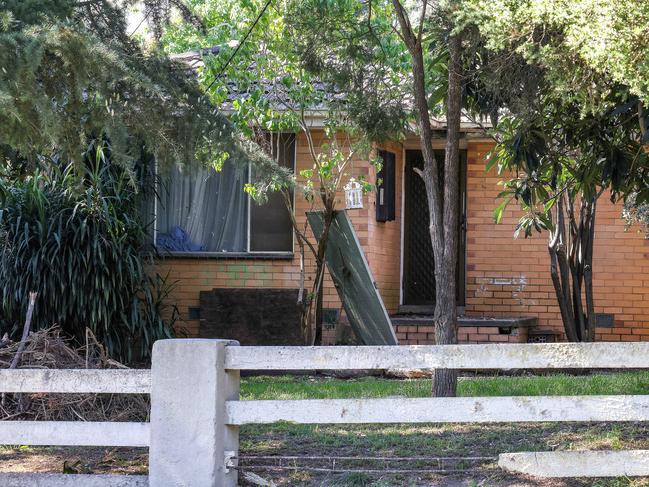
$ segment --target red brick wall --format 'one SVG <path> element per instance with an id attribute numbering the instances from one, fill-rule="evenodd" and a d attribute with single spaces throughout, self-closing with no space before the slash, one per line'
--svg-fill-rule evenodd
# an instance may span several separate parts
<path id="1" fill-rule="evenodd" d="M 497 183 L 502 179 L 495 172 L 485 173 L 484 155 L 493 147 L 489 142 L 470 142 L 468 147 L 467 218 L 467 314 L 503 316 L 522 315 L 538 316 L 540 327 L 562 330 L 561 320 L 549 274 L 549 258 L 547 248 L 547 234 L 540 234 L 528 239 L 513 239 L 514 227 L 520 215 L 514 203 L 507 209 L 501 224 L 494 224 L 492 213 L 500 187 Z M 625 232 L 625 224 L 621 217 L 621 206 L 612 204 L 604 195 L 598 204 L 594 257 L 594 280 L 595 310 L 599 313 L 612 313 L 616 316 L 614 328 L 597 328 L 597 340 L 637 341 L 649 336 L 649 243 L 634 229 Z"/>
<path id="2" fill-rule="evenodd" d="M 367 219 L 369 240 L 365 250 L 370 267 L 387 310 L 391 313 L 396 312 L 400 303 L 401 241 L 401 227 L 403 159 L 403 150 L 401 145 L 396 143 L 382 145 L 385 150 L 395 153 L 395 173 L 396 177 L 395 184 L 395 221 L 377 222 L 375 215 L 376 192 L 369 193 L 366 198 L 366 205 L 369 213 Z M 370 181 L 376 182 L 376 167 L 369 166 Z"/>
<path id="3" fill-rule="evenodd" d="M 485 174 L 484 156 L 492 146 L 490 142 L 468 141 L 467 201 L 467 256 L 466 314 L 492 316 L 537 316 L 540 327 L 561 330 L 561 322 L 550 278 L 546 234 L 536 235 L 532 238 L 515 240 L 512 233 L 520 215 L 515 205 L 507 209 L 501 225 L 494 225 L 492 216 L 501 179 L 493 172 Z M 598 329 L 597 340 L 640 340 L 649 335 L 649 242 L 634 230 L 626 231 L 619 207 L 602 198 L 598 207 L 594 268 L 594 280 L 596 312 L 615 314 L 615 327 Z M 170 272 L 170 279 L 179 281 L 172 299 L 178 306 L 185 326 L 191 334 L 198 334 L 198 320 L 188 320 L 188 307 L 199 307 L 199 291 L 221 287 L 298 288 L 299 266 L 297 256 L 291 260 L 263 260 L 206 258 L 198 259 L 164 259 L 159 262 L 160 272 Z M 388 311 L 395 312 L 399 304 L 403 151 L 400 144 L 394 143 L 383 146 L 396 154 L 396 220 L 391 222 L 375 222 L 375 194 L 365 195 L 363 209 L 349 212 Z M 297 140 L 297 170 L 312 167 L 304 136 L 300 135 Z M 336 291 L 327 274 L 325 290 L 325 308 L 341 308 Z M 366 161 L 354 160 L 353 172 L 356 177 L 363 175 L 373 182 L 376 170 Z M 467 334 L 461 339 L 468 342 L 490 340 L 491 333 L 460 329 Z M 298 194 L 296 198 L 297 220 L 303 224 L 310 205 Z M 328 330 L 325 335 L 330 342 L 334 339 L 334 330 Z M 410 340 L 407 331 L 398 330 L 404 340 Z M 337 207 L 344 208 L 344 198 L 341 194 Z M 308 258 L 307 269 L 313 270 L 313 262 Z M 471 335 L 486 335 L 480 339 L 472 340 Z"/>

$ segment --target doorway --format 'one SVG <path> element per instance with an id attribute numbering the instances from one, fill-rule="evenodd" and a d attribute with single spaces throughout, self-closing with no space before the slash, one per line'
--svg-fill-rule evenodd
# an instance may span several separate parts
<path id="1" fill-rule="evenodd" d="M 435 291 L 434 260 L 429 231 L 429 221 L 427 197 L 423 180 L 413 169 L 417 168 L 422 169 L 424 163 L 421 150 L 407 150 L 405 155 L 404 194 L 404 218 L 403 275 L 402 279 L 403 295 L 402 305 L 409 311 L 430 313 L 435 304 Z M 466 175 L 467 157 L 466 150 L 461 150 L 460 155 L 460 182 L 459 203 L 460 217 L 458 245 L 457 284 L 457 306 L 465 306 L 466 220 Z M 438 161 L 444 161 L 445 150 L 435 150 L 435 156 Z"/>

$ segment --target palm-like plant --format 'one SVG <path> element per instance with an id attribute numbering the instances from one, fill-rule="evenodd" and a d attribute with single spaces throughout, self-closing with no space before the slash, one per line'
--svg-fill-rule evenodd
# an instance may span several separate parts
<path id="1" fill-rule="evenodd" d="M 113 356 L 126 361 L 147 357 L 154 340 L 174 336 L 172 327 L 178 312 L 164 304 L 170 288 L 166 278 L 156 274 L 151 266 L 153 254 L 147 223 L 140 209 L 142 194 L 132 176 L 120 166 L 111 164 L 109 150 L 102 144 L 93 143 L 86 155 L 84 168 L 50 161 L 27 178 L 6 178 L 0 185 L 0 318 L 0 325 L 6 330 L 15 332 L 23 315 L 29 291 L 37 291 L 39 296 L 34 316 L 35 327 L 46 327 L 57 323 L 72 336 L 83 339 L 86 327 L 90 328 Z"/>

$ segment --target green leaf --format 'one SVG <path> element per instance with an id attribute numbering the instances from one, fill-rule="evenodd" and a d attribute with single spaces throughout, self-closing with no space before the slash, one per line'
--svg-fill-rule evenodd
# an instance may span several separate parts
<path id="1" fill-rule="evenodd" d="M 509 199 L 504 199 L 496 208 L 493 213 L 493 218 L 495 223 L 497 224 L 501 223 L 503 217 L 504 211 L 507 207 L 511 201 L 511 198 L 507 198 Z"/>

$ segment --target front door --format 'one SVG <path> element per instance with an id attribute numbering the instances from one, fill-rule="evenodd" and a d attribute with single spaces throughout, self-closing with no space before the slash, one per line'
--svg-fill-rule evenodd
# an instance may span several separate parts
<path id="1" fill-rule="evenodd" d="M 426 191 L 424 183 L 420 176 L 414 172 L 414 168 L 423 168 L 423 158 L 421 150 L 407 150 L 406 154 L 404 190 L 404 221 L 403 302 L 403 306 L 428 308 L 435 305 L 435 292 L 434 261 L 429 231 L 429 220 Z M 458 239 L 457 300 L 458 306 L 464 306 L 465 294 L 465 265 L 466 157 L 466 151 L 461 151 L 460 158 L 460 234 Z M 436 150 L 435 156 L 443 165 L 444 155 L 444 150 Z"/>

